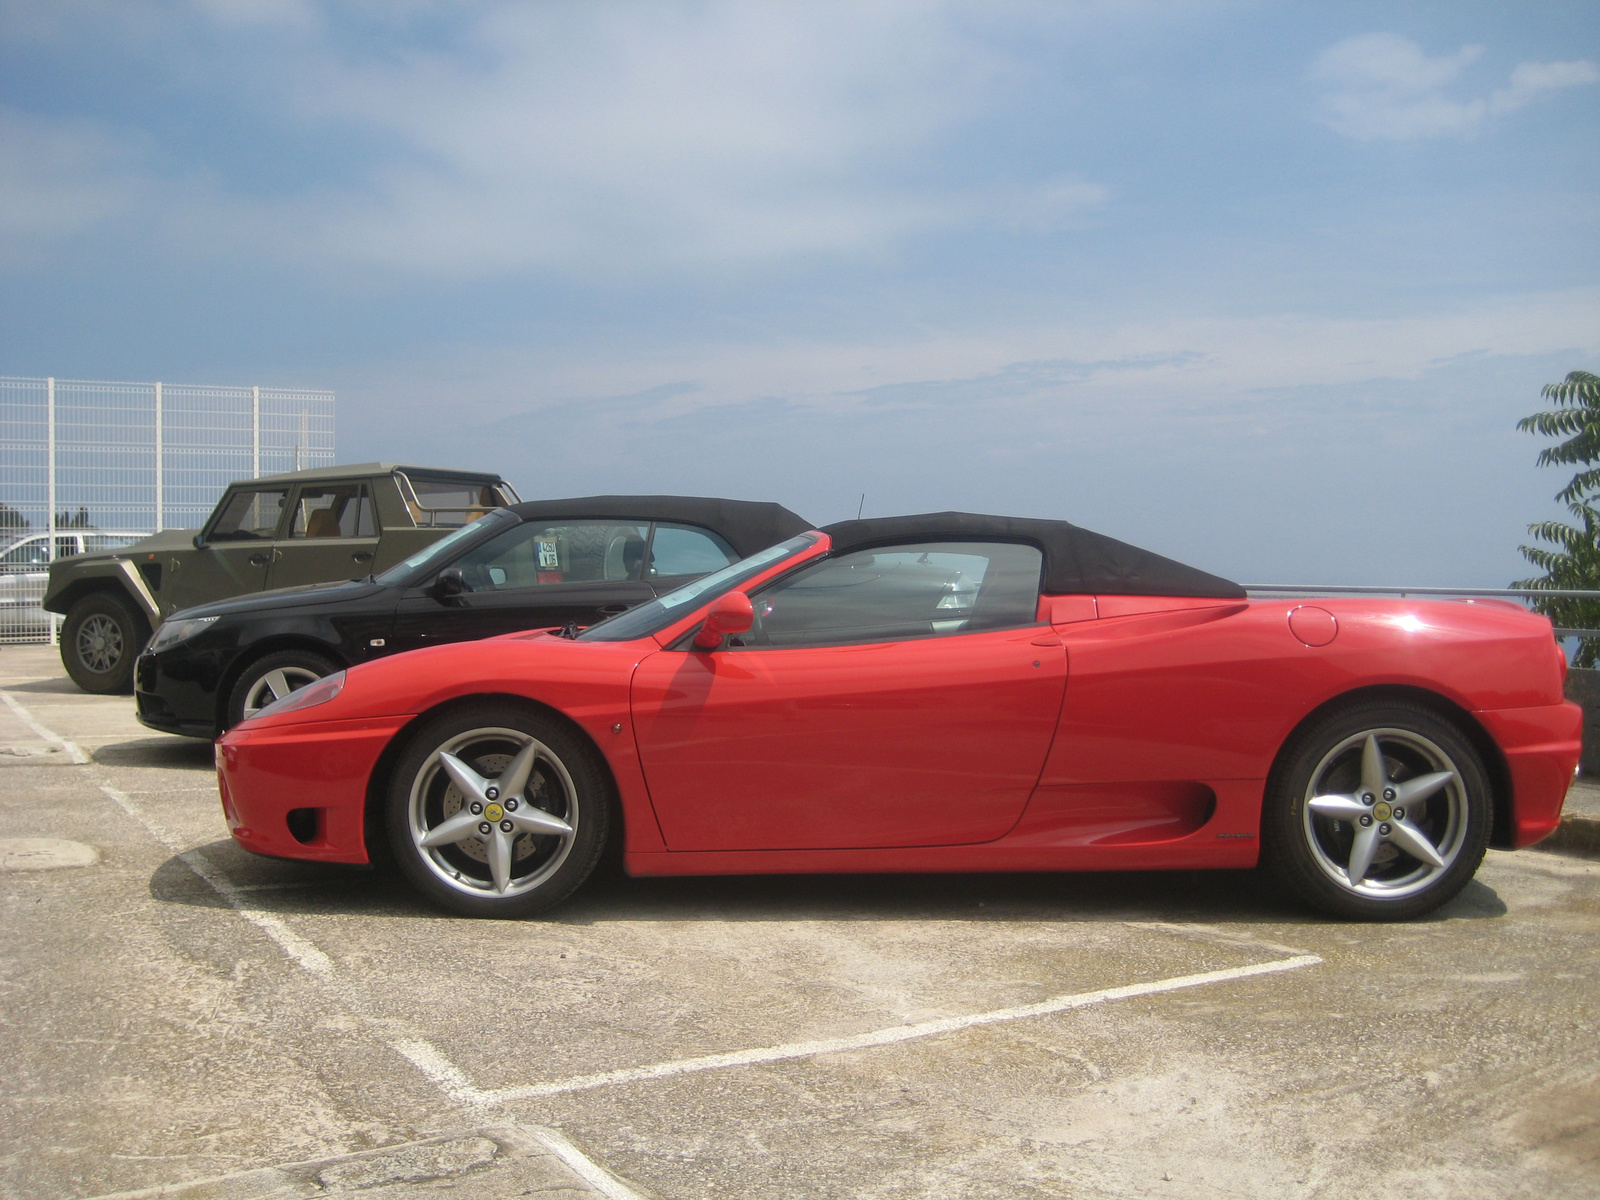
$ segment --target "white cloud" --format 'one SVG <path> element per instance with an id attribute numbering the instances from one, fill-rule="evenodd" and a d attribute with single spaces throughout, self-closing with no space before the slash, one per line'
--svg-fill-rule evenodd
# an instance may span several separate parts
<path id="1" fill-rule="evenodd" d="M 1468 135 L 1480 129 L 1487 119 L 1516 110 L 1556 90 L 1600 81 L 1600 70 L 1587 61 L 1542 64 L 1521 63 L 1512 71 L 1508 87 L 1497 90 L 1487 97 L 1455 99 L 1445 91 L 1483 52 L 1483 46 L 1469 45 L 1450 55 L 1429 57 L 1415 42 L 1395 34 L 1375 33 L 1348 38 L 1327 49 L 1317 60 L 1312 78 L 1329 86 L 1320 101 L 1321 119 L 1337 132 L 1358 140 L 1404 140 L 1452 135 Z"/>
<path id="2" fill-rule="evenodd" d="M 897 182 L 907 161 L 978 104 L 997 63 L 955 34 L 936 11 L 912 5 L 719 5 L 702 9 L 497 7 L 474 22 L 463 53 L 354 64 L 324 48 L 309 80 L 290 97 L 303 119 L 375 133 L 405 152 L 325 209 L 285 213 L 294 225 L 309 222 L 327 251 L 429 271 L 469 274 L 537 265 L 637 270 L 663 264 L 768 262 L 795 254 L 880 252 L 899 238 L 961 221 L 965 200 Z"/>
<path id="3" fill-rule="evenodd" d="M 174 15 L 164 40 L 144 30 L 141 45 L 169 44 L 172 62 L 157 66 L 199 92 L 225 85 L 277 136 L 316 146 L 349 144 L 361 157 L 307 171 L 304 182 L 214 178 L 148 208 L 150 221 L 191 254 L 252 257 L 263 246 L 308 266 L 362 266 L 458 280 L 543 269 L 592 276 L 760 270 L 799 256 L 869 259 L 892 253 L 910 237 L 962 228 L 997 228 L 1042 235 L 1074 227 L 1109 194 L 1094 182 L 1067 175 L 998 186 L 925 171 L 927 158 L 1005 99 L 1005 81 L 1021 67 L 986 41 L 969 12 L 909 1 L 857 2 L 561 5 L 498 3 L 448 10 L 449 33 L 419 42 L 407 35 L 408 6 L 362 9 L 375 37 L 353 37 L 310 0 L 193 0 L 187 26 Z"/>
<path id="4" fill-rule="evenodd" d="M 320 12 L 312 0 L 191 0 L 197 10 L 211 19 L 224 24 L 250 26 L 285 26 L 299 28 L 312 28 L 320 25 Z"/>
<path id="5" fill-rule="evenodd" d="M 1107 204 L 1111 198 L 1111 192 L 1103 186 L 1074 177 L 1063 176 L 1038 185 L 1019 189 L 1009 195 L 998 193 L 983 198 L 977 207 L 1000 226 L 1015 232 L 1033 234 L 1049 234 L 1080 227 L 1089 213 Z"/>
<path id="6" fill-rule="evenodd" d="M 399 422 L 437 428 L 440 395 L 468 395 L 484 421 L 589 397 L 638 396 L 652 420 L 770 398 L 822 416 L 870 407 L 943 409 L 953 403 L 998 411 L 1036 403 L 1049 411 L 1036 432 L 1071 427 L 1079 437 L 1109 436 L 1128 426 L 1127 405 L 1137 404 L 1143 420 L 1170 418 L 1202 428 L 1243 397 L 1305 385 L 1346 386 L 1376 379 L 1418 379 L 1448 359 L 1470 355 L 1526 356 L 1573 350 L 1586 362 L 1600 354 L 1600 287 L 1493 297 L 1457 309 L 1400 318 L 1337 318 L 1306 314 L 1246 317 L 1196 315 L 1157 321 L 1040 321 L 880 337 L 813 339 L 797 336 L 754 341 L 686 340 L 667 349 L 617 346 L 613 353 L 514 346 L 386 363 L 358 385 Z M 694 387 L 659 392 L 667 381 L 694 381 Z"/>
<path id="7" fill-rule="evenodd" d="M 1510 87 L 1494 91 L 1490 101 L 1490 111 L 1496 113 L 1509 112 L 1533 102 L 1550 91 L 1600 82 L 1600 68 L 1585 60 L 1543 64 L 1521 63 L 1511 72 Z"/>
<path id="8" fill-rule="evenodd" d="M 94 120 L 51 118 L 0 108 L 0 238 L 22 252 L 42 239 L 68 237 L 134 209 L 151 196 L 153 183 L 140 165 L 149 148 L 145 139 Z"/>

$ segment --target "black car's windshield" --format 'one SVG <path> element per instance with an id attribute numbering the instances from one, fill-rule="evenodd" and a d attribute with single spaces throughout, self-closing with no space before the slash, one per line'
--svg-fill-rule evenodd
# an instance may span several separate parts
<path id="1" fill-rule="evenodd" d="M 697 603 L 708 601 L 736 588 L 759 573 L 815 544 L 816 536 L 807 532 L 768 548 L 637 607 L 592 626 L 578 635 L 578 640 L 609 641 L 628 641 L 653 634 L 682 616 L 686 609 Z"/>
<path id="2" fill-rule="evenodd" d="M 504 508 L 494 510 L 454 531 L 376 577 L 376 583 L 387 586 L 398 585 L 447 561 L 460 549 L 463 543 L 470 542 L 503 525 L 517 522 L 517 516 Z"/>

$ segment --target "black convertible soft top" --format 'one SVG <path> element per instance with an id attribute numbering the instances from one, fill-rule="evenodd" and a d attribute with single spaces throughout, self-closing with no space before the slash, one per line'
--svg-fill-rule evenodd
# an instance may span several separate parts
<path id="1" fill-rule="evenodd" d="M 1039 547 L 1044 557 L 1043 593 L 1053 595 L 1098 594 L 1243 599 L 1247 593 L 1238 584 L 1064 521 L 1005 517 L 953 512 L 844 521 L 825 527 L 835 550 L 850 550 L 909 541 L 998 541 L 1022 543 Z"/>
<path id="2" fill-rule="evenodd" d="M 558 521 L 566 519 L 594 519 L 645 522 L 651 521 L 685 523 L 710 529 L 725 537 L 739 557 L 746 557 L 762 549 L 814 528 L 812 524 L 778 504 L 713 498 L 665 495 L 611 495 L 523 502 L 509 507 L 521 520 Z"/>

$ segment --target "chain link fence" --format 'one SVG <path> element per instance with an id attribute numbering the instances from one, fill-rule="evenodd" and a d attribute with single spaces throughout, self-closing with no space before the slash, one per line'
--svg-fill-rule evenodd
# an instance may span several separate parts
<path id="1" fill-rule="evenodd" d="M 332 392 L 294 389 L 0 377 L 0 642 L 55 640 L 58 619 L 40 609 L 50 561 L 58 557 L 121 545 L 161 529 L 199 527 L 229 481 L 334 463 L 335 398 Z"/>

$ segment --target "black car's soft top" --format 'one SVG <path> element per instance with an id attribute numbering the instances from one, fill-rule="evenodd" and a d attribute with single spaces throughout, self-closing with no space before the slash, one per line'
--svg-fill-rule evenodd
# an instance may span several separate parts
<path id="1" fill-rule="evenodd" d="M 675 522 L 706 527 L 721 534 L 741 558 L 816 527 L 779 504 L 698 497 L 663 495 L 630 496 L 612 495 L 523 502 L 509 507 L 522 520 L 557 521 L 568 519 Z"/>
<path id="2" fill-rule="evenodd" d="M 825 527 L 835 550 L 852 550 L 908 541 L 1004 541 L 1038 546 L 1044 557 L 1043 593 L 1057 595 L 1087 594 L 1140 595 L 1234 599 L 1245 599 L 1245 590 L 1233 582 L 1063 521 L 1005 517 L 953 512 L 844 521 Z"/>

